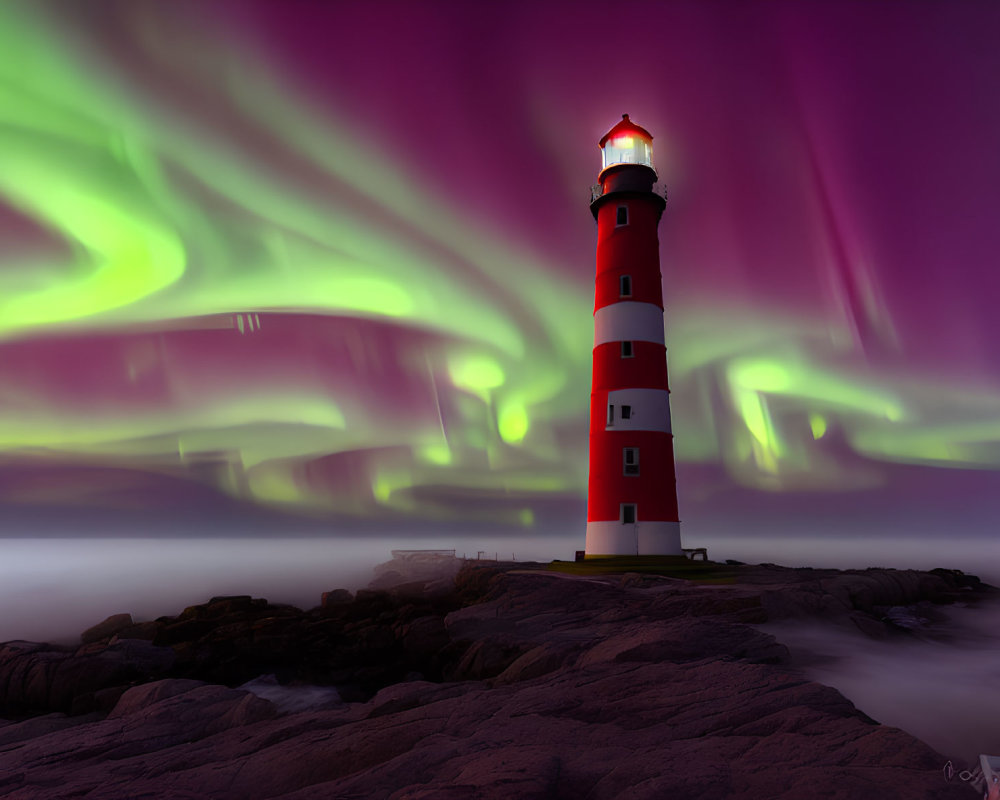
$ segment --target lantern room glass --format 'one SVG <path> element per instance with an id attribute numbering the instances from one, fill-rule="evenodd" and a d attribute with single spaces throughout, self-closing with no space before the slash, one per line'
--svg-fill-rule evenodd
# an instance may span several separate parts
<path id="1" fill-rule="evenodd" d="M 607 141 L 602 149 L 602 169 L 618 164 L 641 164 L 653 168 L 651 140 L 634 132 L 621 134 Z"/>

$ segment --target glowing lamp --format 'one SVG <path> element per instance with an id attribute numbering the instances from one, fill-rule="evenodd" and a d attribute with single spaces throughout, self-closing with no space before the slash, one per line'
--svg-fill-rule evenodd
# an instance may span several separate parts
<path id="1" fill-rule="evenodd" d="M 624 113 L 622 121 L 613 127 L 599 142 L 602 153 L 602 169 L 622 164 L 634 164 L 643 165 L 653 168 L 652 145 L 652 136 L 646 130 L 631 122 L 628 115 Z"/>

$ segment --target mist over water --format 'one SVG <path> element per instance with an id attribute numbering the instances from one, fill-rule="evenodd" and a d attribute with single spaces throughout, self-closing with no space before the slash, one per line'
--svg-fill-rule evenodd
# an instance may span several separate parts
<path id="1" fill-rule="evenodd" d="M 899 638 L 877 641 L 851 630 L 799 622 L 782 622 L 758 626 L 789 647 L 794 663 L 800 664 L 810 679 L 836 688 L 867 715 L 884 724 L 903 729 L 958 763 L 973 763 L 980 753 L 1000 754 L 1000 618 L 1000 603 L 992 602 L 977 608 L 946 607 L 947 621 L 938 627 L 950 636 L 942 641 Z"/>

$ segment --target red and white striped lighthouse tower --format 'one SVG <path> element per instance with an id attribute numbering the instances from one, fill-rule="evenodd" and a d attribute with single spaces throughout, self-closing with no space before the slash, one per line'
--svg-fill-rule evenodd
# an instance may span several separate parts
<path id="1" fill-rule="evenodd" d="M 676 494 L 657 230 L 666 199 L 653 189 L 657 178 L 652 159 L 652 136 L 625 116 L 600 140 L 603 162 L 591 204 L 598 231 L 596 263 L 595 328 L 591 403 L 588 508 L 586 551 L 587 557 L 625 555 L 682 555 Z"/>

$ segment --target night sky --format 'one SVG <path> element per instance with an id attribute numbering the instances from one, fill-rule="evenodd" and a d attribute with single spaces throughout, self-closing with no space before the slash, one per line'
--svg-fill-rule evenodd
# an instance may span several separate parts
<path id="1" fill-rule="evenodd" d="M 47 514 L 81 520 L 164 520 L 184 511 L 236 527 L 265 519 L 277 532 L 298 518 L 336 530 L 372 524 L 457 529 L 484 524 L 527 532 L 584 526 L 596 230 L 587 202 L 601 164 L 597 140 L 626 113 L 653 134 L 656 169 L 670 196 L 659 232 L 682 533 L 989 534 L 1000 519 L 1000 102 L 1000 4 L 961 2 L 389 3 L 288 0 L 32 2 L 0 5 L 0 515 L 11 533 Z"/>

